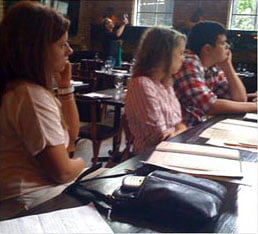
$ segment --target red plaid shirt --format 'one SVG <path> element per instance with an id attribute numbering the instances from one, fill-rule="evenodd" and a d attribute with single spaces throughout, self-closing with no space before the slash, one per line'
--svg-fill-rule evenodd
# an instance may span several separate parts
<path id="1" fill-rule="evenodd" d="M 199 57 L 195 54 L 191 52 L 187 52 L 185 61 L 182 67 L 179 72 L 175 76 L 174 87 L 177 96 L 181 104 L 182 111 L 184 122 L 189 126 L 193 126 L 201 122 L 206 115 L 212 105 L 216 102 L 217 98 L 221 98 L 230 99 L 230 95 L 228 82 L 226 77 L 224 73 L 221 69 L 216 66 L 213 66 L 207 69 L 203 66 L 201 61 Z"/>

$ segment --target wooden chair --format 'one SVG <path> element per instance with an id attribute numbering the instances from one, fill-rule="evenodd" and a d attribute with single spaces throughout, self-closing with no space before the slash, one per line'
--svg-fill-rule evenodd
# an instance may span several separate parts
<path id="1" fill-rule="evenodd" d="M 82 59 L 81 62 L 81 71 L 85 76 L 86 74 L 89 78 L 93 78 L 93 74 L 95 70 L 101 70 L 101 69 L 104 64 L 105 63 L 101 60 L 87 59 Z"/>
<path id="2" fill-rule="evenodd" d="M 101 158 L 99 156 L 99 152 L 101 145 L 102 141 L 115 136 L 118 134 L 118 129 L 116 129 L 112 126 L 101 124 L 101 115 L 102 109 L 101 104 L 99 99 L 95 99 L 76 95 L 75 98 L 77 106 L 79 113 L 80 121 L 90 123 L 87 125 L 81 127 L 79 133 L 79 137 L 76 141 L 76 143 L 81 139 L 85 138 L 92 141 L 93 149 L 93 156 L 92 161 L 94 166 L 99 161 L 107 161 L 109 157 Z"/>
<path id="3" fill-rule="evenodd" d="M 116 152 L 114 152 L 108 163 L 106 167 L 112 167 L 136 155 L 133 152 L 133 141 L 134 139 L 132 133 L 131 133 L 129 128 L 127 119 L 125 114 L 123 114 L 121 118 L 121 120 L 118 135 L 118 143 L 119 147 L 121 145 L 122 135 L 124 132 L 125 136 L 125 147 L 120 152 L 120 147 L 117 148 Z"/>

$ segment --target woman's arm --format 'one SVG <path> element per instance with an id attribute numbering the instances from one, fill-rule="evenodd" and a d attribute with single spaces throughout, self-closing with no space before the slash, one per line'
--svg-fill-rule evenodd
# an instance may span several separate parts
<path id="1" fill-rule="evenodd" d="M 78 137 L 79 127 L 79 116 L 73 93 L 69 94 L 63 96 L 59 95 L 59 99 L 62 105 L 62 111 L 65 122 L 68 126 L 68 131 L 70 139 L 70 144 L 73 144 L 77 137 Z M 64 71 L 60 72 L 62 73 L 55 74 L 55 78 L 60 89 L 69 88 L 71 84 L 70 85 L 71 79 L 71 64 L 68 62 L 65 67 Z"/>
<path id="2" fill-rule="evenodd" d="M 50 176 L 55 182 L 60 183 L 66 183 L 71 181 L 75 179 L 81 172 L 85 167 L 85 163 L 82 158 L 70 159 L 63 143 L 62 145 L 52 146 L 47 146 L 37 157 L 38 160 L 46 172 L 46 174 Z"/>

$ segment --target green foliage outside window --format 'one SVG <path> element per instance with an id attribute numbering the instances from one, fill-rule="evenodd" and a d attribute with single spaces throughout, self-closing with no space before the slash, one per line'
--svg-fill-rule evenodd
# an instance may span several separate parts
<path id="1" fill-rule="evenodd" d="M 248 30 L 252 31 L 253 30 L 257 30 L 257 4 L 256 0 L 234 0 L 233 3 L 233 7 L 231 23 L 231 29 L 244 30 Z"/>

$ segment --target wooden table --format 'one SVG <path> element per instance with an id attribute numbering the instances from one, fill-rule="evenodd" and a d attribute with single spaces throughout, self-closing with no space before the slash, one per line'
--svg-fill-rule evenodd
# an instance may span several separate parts
<path id="1" fill-rule="evenodd" d="M 108 105 L 114 106 L 114 115 L 113 126 L 117 131 L 120 127 L 121 119 L 121 114 L 123 106 L 124 108 L 125 100 L 126 90 L 122 90 L 124 91 L 117 93 L 119 92 L 115 89 L 106 89 L 104 90 L 103 90 L 95 92 L 94 93 L 102 94 L 106 96 L 107 97 L 94 97 L 101 101 L 101 103 Z M 112 159 L 116 154 L 117 156 L 121 142 L 121 135 L 118 135 L 113 138 L 113 148 L 111 152 L 110 150 L 110 154 L 112 155 Z M 86 95 L 91 95 L 91 93 L 87 93 Z"/>
<path id="2" fill-rule="evenodd" d="M 112 221 L 106 220 L 113 230 L 114 232 L 127 233 L 146 232 L 150 233 L 161 232 L 195 232 L 240 233 L 257 233 L 257 163 L 257 154 L 247 151 L 240 151 L 243 164 L 244 173 L 247 177 L 251 178 L 252 186 L 246 186 L 224 183 L 228 190 L 225 202 L 222 208 L 222 213 L 218 220 L 214 223 L 193 227 L 190 225 L 185 224 L 183 220 L 184 225 L 180 225 L 181 223 L 160 224 L 160 222 L 149 222 L 145 220 L 136 218 L 135 215 L 131 215 L 126 214 L 122 217 L 112 217 Z M 36 207 L 29 212 L 22 214 L 35 214 L 71 207 L 78 206 L 84 204 L 65 194 L 61 194 L 61 195 Z M 199 138 L 199 135 L 202 131 L 218 121 L 224 119 L 226 116 L 218 116 L 199 125 L 172 139 L 175 142 L 183 142 L 204 144 L 204 139 Z M 109 175 L 121 173 L 126 169 L 133 169 L 140 168 L 139 172 L 146 170 L 147 168 L 142 166 L 141 160 L 147 159 L 150 155 L 139 155 L 124 162 L 106 171 L 103 175 Z M 107 179 L 89 182 L 86 184 L 90 188 L 100 191 L 106 194 L 111 194 L 117 187 L 121 185 L 122 178 Z"/>

